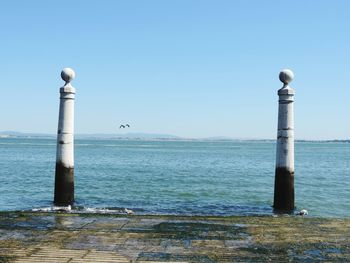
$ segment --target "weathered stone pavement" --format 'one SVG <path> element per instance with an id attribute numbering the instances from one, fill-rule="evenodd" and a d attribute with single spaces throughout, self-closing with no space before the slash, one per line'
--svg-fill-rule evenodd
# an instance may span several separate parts
<path id="1" fill-rule="evenodd" d="M 165 216 L 143 216 L 68 214 L 67 213 L 0 213 L 0 262 L 119 262 L 264 262 L 268 261 L 281 262 L 289 261 L 298 262 L 328 261 L 345 262 L 350 261 L 350 220 L 307 218 L 291 216 L 267 217 L 187 217 Z"/>

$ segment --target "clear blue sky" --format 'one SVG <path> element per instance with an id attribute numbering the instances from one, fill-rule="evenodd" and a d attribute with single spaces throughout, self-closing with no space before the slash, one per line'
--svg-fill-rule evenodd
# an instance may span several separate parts
<path id="1" fill-rule="evenodd" d="M 118 124 L 129 123 L 133 126 L 128 132 L 165 133 L 188 137 L 228 136 L 239 138 L 275 138 L 277 121 L 277 90 L 282 86 L 277 77 L 282 68 L 290 68 L 295 72 L 295 78 L 291 85 L 296 90 L 295 105 L 295 130 L 297 139 L 317 139 L 350 138 L 350 89 L 348 80 L 350 73 L 350 1 L 261 1 L 257 0 L 225 1 L 186 0 L 160 1 L 21 1 L 2 1 L 0 12 L 0 98 L 0 130 L 13 130 L 27 132 L 55 133 L 57 128 L 59 88 L 63 83 L 60 78 L 60 70 L 65 67 L 73 68 L 77 75 L 72 84 L 77 89 L 75 133 L 119 133 Z"/>

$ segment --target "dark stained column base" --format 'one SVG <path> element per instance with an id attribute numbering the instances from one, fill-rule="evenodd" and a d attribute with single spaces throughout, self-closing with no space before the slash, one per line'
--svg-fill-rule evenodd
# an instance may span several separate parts
<path id="1" fill-rule="evenodd" d="M 55 180 L 54 202 L 54 205 L 61 206 L 65 206 L 72 205 L 74 202 L 74 168 L 70 168 L 64 167 L 62 163 L 56 163 Z"/>
<path id="2" fill-rule="evenodd" d="M 274 203 L 273 208 L 274 208 L 276 212 L 282 212 L 291 213 L 294 211 L 295 207 L 294 200 L 295 200 L 294 191 L 294 172 L 290 172 L 285 168 L 276 168 L 275 175 Z"/>

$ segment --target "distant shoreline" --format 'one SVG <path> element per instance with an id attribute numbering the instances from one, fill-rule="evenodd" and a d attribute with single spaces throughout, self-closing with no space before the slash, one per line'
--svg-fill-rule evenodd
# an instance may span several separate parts
<path id="1" fill-rule="evenodd" d="M 151 134 L 132 133 L 130 134 L 76 134 L 74 139 L 81 140 L 85 139 L 88 140 L 123 140 L 146 141 L 186 141 L 219 142 L 275 142 L 275 139 L 248 139 L 216 137 L 202 138 L 186 138 L 174 136 L 175 135 Z M 56 135 L 52 134 L 26 133 L 12 132 L 0 132 L 0 139 L 56 139 Z M 298 139 L 294 142 L 323 143 L 350 143 L 350 139 L 336 139 L 314 140 Z"/>

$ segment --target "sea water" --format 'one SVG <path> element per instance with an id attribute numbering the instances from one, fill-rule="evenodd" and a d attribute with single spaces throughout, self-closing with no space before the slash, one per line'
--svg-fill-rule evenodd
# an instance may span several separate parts
<path id="1" fill-rule="evenodd" d="M 79 140 L 75 141 L 75 194 L 76 200 L 73 210 L 92 212 L 117 212 L 127 208 L 141 214 L 221 215 L 259 215 L 272 214 L 276 144 L 272 141 L 183 141 L 109 140 L 94 139 Z M 338 142 L 297 142 L 295 146 L 295 183 L 296 209 L 308 209 L 310 216 L 333 217 L 350 217 L 350 144 Z M 0 138 L 0 211 L 29 210 L 50 210 L 53 200 L 56 146 L 56 139 Z"/>

